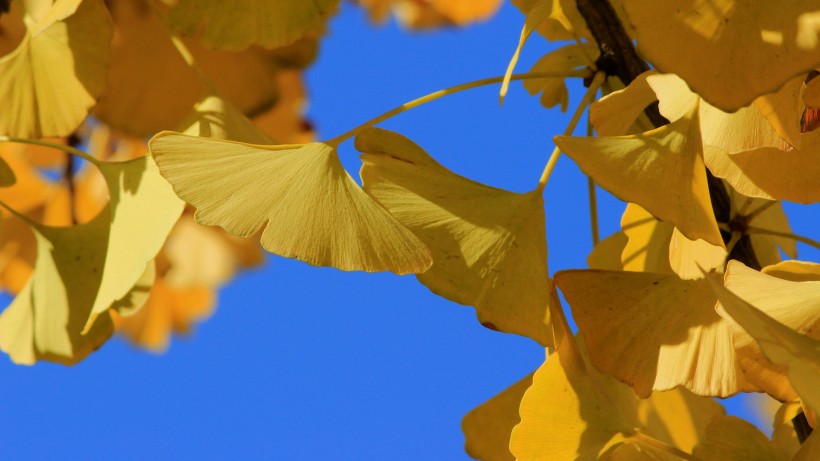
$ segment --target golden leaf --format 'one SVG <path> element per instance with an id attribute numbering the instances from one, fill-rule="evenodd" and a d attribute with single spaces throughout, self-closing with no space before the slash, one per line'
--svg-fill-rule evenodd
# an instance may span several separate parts
<path id="1" fill-rule="evenodd" d="M 246 237 L 265 227 L 261 239 L 264 248 L 278 255 L 295 258 L 313 265 L 335 267 L 342 270 L 391 271 L 401 274 L 423 272 L 431 265 L 430 252 L 422 242 L 364 193 L 342 167 L 334 147 L 323 143 L 266 146 L 205 139 L 164 131 L 151 140 L 150 147 L 163 175 L 173 186 L 179 196 L 197 208 L 196 219 L 201 224 L 218 225 L 237 236 Z"/>
<path id="2" fill-rule="evenodd" d="M 62 0 L 54 2 L 40 0 L 27 2 L 23 18 L 27 28 L 26 35 L 13 51 L 0 57 L 0 100 L 4 101 L 0 115 L 0 135 L 23 137 L 63 136 L 73 132 L 82 122 L 104 88 L 112 26 L 104 4 L 101 0 Z"/>
<path id="3" fill-rule="evenodd" d="M 572 270 L 557 272 L 555 281 L 569 303 L 579 329 L 584 335 L 591 360 L 598 369 L 628 384 L 644 399 L 655 390 L 667 390 L 681 385 L 699 395 L 727 397 L 741 391 L 754 389 L 746 383 L 736 359 L 729 324 L 714 311 L 715 299 L 704 280 L 683 280 L 674 275 L 615 271 Z"/>
<path id="4" fill-rule="evenodd" d="M 638 133 L 651 130 L 653 127 L 649 121 L 643 113 L 645 108 L 657 100 L 657 96 L 647 81 L 647 77 L 656 73 L 653 69 L 639 75 L 624 89 L 612 92 L 590 105 L 590 121 L 600 136 L 619 136 Z"/>
<path id="5" fill-rule="evenodd" d="M 817 33 L 820 7 L 811 0 L 793 1 L 774 9 L 769 1 L 760 0 L 741 3 L 734 0 L 719 0 L 704 2 L 689 0 L 675 0 L 659 2 L 654 0 L 623 0 L 624 7 L 637 39 L 639 53 L 661 72 L 674 73 L 682 77 L 691 88 L 711 104 L 727 112 L 732 112 L 749 104 L 759 96 L 776 91 L 791 77 L 806 72 L 820 63 Z"/>
<path id="6" fill-rule="evenodd" d="M 200 34 L 200 38 L 204 44 L 214 49 L 233 50 L 240 50 L 252 45 L 259 45 L 266 48 L 275 48 L 291 44 L 310 31 L 320 28 L 324 23 L 337 10 L 338 0 L 314 0 L 308 1 L 272 0 L 258 0 L 246 1 L 239 9 L 235 4 L 212 0 L 179 0 L 171 10 L 168 19 L 171 27 L 184 35 Z"/>
<path id="7" fill-rule="evenodd" d="M 502 4 L 502 0 L 474 0 L 470 1 L 456 0 L 430 0 L 423 2 L 412 0 L 358 0 L 357 3 L 367 10 L 372 21 L 377 22 L 383 22 L 388 18 L 388 14 L 391 10 L 402 25 L 416 29 L 421 29 L 452 25 L 463 26 L 474 22 L 486 20 L 495 14 Z"/>
<path id="8" fill-rule="evenodd" d="M 405 137 L 385 130 L 373 128 L 357 135 L 356 148 L 363 153 L 362 176 L 365 190 L 401 222 L 416 234 L 431 249 L 434 263 L 430 270 L 417 276 L 434 293 L 462 304 L 475 306 L 479 321 L 489 328 L 528 336 L 545 345 L 552 344 L 547 311 L 549 299 L 544 207 L 541 191 L 519 194 L 486 186 L 455 174 L 438 163 L 421 148 Z"/>
<path id="9" fill-rule="evenodd" d="M 771 441 L 753 425 L 747 421 L 733 416 L 726 416 L 722 415 L 713 419 L 707 428 L 705 440 L 694 449 L 693 456 L 700 460 L 707 461 L 779 461 L 784 460 L 777 453 Z"/>
<path id="10" fill-rule="evenodd" d="M 703 163 L 702 148 L 696 104 L 685 116 L 670 124 L 639 135 L 599 138 L 556 136 L 554 140 L 559 148 L 574 160 L 585 173 L 593 178 L 595 182 L 622 200 L 639 204 L 658 219 L 672 223 L 688 238 L 693 240 L 702 239 L 714 245 L 724 245 L 712 209 Z"/>
<path id="11" fill-rule="evenodd" d="M 592 66 L 599 53 L 597 46 L 589 44 L 580 45 L 573 44 L 548 52 L 538 60 L 528 72 L 533 73 L 556 71 L 570 71 L 581 67 Z M 531 95 L 542 93 L 540 101 L 543 106 L 549 108 L 561 104 L 561 111 L 566 111 L 568 103 L 568 92 L 563 78 L 544 78 L 542 79 L 528 79 L 523 82 L 524 86 Z"/>

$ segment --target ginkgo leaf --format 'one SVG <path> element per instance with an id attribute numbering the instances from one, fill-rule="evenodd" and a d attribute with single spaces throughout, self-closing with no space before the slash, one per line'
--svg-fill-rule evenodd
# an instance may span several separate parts
<path id="1" fill-rule="evenodd" d="M 703 240 L 692 241 L 684 236 L 678 229 L 674 229 L 669 244 L 669 262 L 673 271 L 682 279 L 699 279 L 703 277 L 702 269 L 722 269 L 728 255 L 725 247 L 713 245 Z"/>
<path id="2" fill-rule="evenodd" d="M 803 335 L 784 325 L 758 309 L 723 286 L 721 277 L 717 274 L 710 274 L 706 279 L 720 302 L 719 312 L 729 316 L 757 342 L 763 354 L 774 364 L 785 368 L 785 373 L 794 389 L 807 407 L 816 413 L 820 407 L 820 389 L 817 385 L 820 380 L 820 341 Z"/>
<path id="3" fill-rule="evenodd" d="M 671 224 L 660 221 L 638 205 L 633 203 L 628 203 L 621 218 L 622 231 L 627 238 L 627 243 L 624 248 L 621 257 L 624 271 L 655 272 L 659 273 L 672 272 L 669 255 L 669 244 L 674 228 Z"/>
<path id="4" fill-rule="evenodd" d="M 769 119 L 761 112 L 760 105 L 749 105 L 731 113 L 724 112 L 702 100 L 697 94 L 691 91 L 684 80 L 674 74 L 656 75 L 647 76 L 647 82 L 659 99 L 659 109 L 662 115 L 672 121 L 678 120 L 689 112 L 693 104 L 699 102 L 699 120 L 703 145 L 720 148 L 729 155 L 763 147 L 770 147 L 782 150 L 788 149 L 789 145 L 772 125 Z M 764 109 L 768 106 L 763 104 Z"/>
<path id="5" fill-rule="evenodd" d="M 431 266 L 430 252 L 422 242 L 363 192 L 342 167 L 334 147 L 323 143 L 263 146 L 194 137 L 171 132 L 163 132 L 151 139 L 150 148 L 163 175 L 181 198 L 197 208 L 196 219 L 200 224 L 220 226 L 232 234 L 246 238 L 264 226 L 261 240 L 263 247 L 272 253 L 301 260 L 315 266 L 331 266 L 342 270 L 389 271 L 401 274 L 424 272 Z"/>
<path id="6" fill-rule="evenodd" d="M 547 17 L 536 26 L 535 30 L 551 41 L 572 40 L 576 38 L 590 38 L 590 33 L 587 28 L 584 19 L 578 11 L 574 1 L 570 0 L 512 0 L 512 3 L 528 16 L 535 13 L 543 15 L 546 10 Z"/>
<path id="7" fill-rule="evenodd" d="M 24 22 L 27 28 L 26 36 L 14 50 L 0 58 L 0 100 L 4 101 L 0 115 L 0 135 L 23 137 L 63 136 L 72 132 L 80 125 L 104 88 L 112 30 L 112 24 L 102 0 L 62 0 L 55 2 L 41 0 L 25 2 Z"/>
<path id="8" fill-rule="evenodd" d="M 724 284 L 728 289 L 780 323 L 800 334 L 804 334 L 815 339 L 820 339 L 820 302 L 820 264 L 791 261 L 767 268 L 767 274 L 749 268 L 737 261 L 731 261 L 727 267 Z M 764 358 L 756 342 L 752 336 L 733 323 L 733 340 L 747 379 L 771 395 L 782 400 L 791 400 L 797 397 L 782 372 L 782 368 L 774 365 Z"/>
<path id="9" fill-rule="evenodd" d="M 698 395 L 725 397 L 750 388 L 745 381 L 736 359 L 729 324 L 714 311 L 715 298 L 704 280 L 683 280 L 674 275 L 615 271 L 572 270 L 557 272 L 555 281 L 569 303 L 579 329 L 584 335 L 591 362 L 600 370 L 632 386 L 638 395 L 645 398 L 655 390 L 666 390 L 682 385 Z"/>
<path id="10" fill-rule="evenodd" d="M 518 194 L 480 184 L 455 174 L 438 163 L 420 147 L 405 137 L 388 131 L 374 128 L 363 132 L 356 137 L 356 148 L 364 154 L 361 174 L 365 190 L 401 222 L 415 233 L 432 251 L 434 264 L 430 270 L 418 276 L 419 280 L 435 293 L 462 304 L 475 306 L 479 321 L 488 328 L 529 336 L 545 346 L 552 343 L 548 325 L 547 307 L 549 300 L 544 208 L 541 191 Z"/>
<path id="11" fill-rule="evenodd" d="M 657 100 L 657 96 L 646 80 L 648 76 L 656 74 L 655 70 L 650 70 L 639 75 L 625 88 L 611 93 L 591 104 L 589 113 L 590 121 L 600 136 L 619 136 L 633 134 L 651 130 L 653 127 L 645 117 L 641 117 L 645 108 Z M 630 128 L 637 124 L 638 129 L 634 133 Z"/>
<path id="12" fill-rule="evenodd" d="M 211 89 L 182 58 L 170 39 L 167 29 L 145 0 L 109 0 L 108 5 L 117 28 L 111 52 L 111 63 L 106 90 L 93 113 L 108 124 L 133 136 L 145 137 L 166 129 L 177 129 L 196 102 L 202 100 Z M 276 77 L 282 69 L 304 67 L 315 58 L 317 37 L 308 37 L 285 48 L 270 50 L 253 47 L 237 52 L 219 51 L 206 48 L 196 39 L 182 39 L 197 65 L 221 97 L 245 114 L 256 114 L 273 107 L 282 96 Z M 146 69 L 162 69 L 161 73 L 144 71 Z"/>
<path id="13" fill-rule="evenodd" d="M 0 187 L 6 187 L 14 185 L 16 182 L 16 177 L 14 173 L 8 163 L 0 157 Z"/>
<path id="14" fill-rule="evenodd" d="M 672 223 L 688 238 L 693 240 L 702 239 L 714 245 L 724 245 L 712 209 L 703 161 L 701 140 L 696 105 L 687 115 L 668 125 L 639 135 L 599 138 L 556 136 L 554 140 L 559 148 L 574 160 L 582 170 L 604 188 L 622 200 L 639 204 L 658 219 Z"/>
<path id="15" fill-rule="evenodd" d="M 754 102 L 755 108 L 767 119 L 778 135 L 792 146 L 798 149 L 802 148 L 800 135 L 801 131 L 800 119 L 803 108 L 801 96 L 804 85 L 804 75 L 799 75 L 790 80 L 776 92 L 758 97 Z"/>
<path id="16" fill-rule="evenodd" d="M 735 189 L 744 195 L 772 200 L 786 200 L 806 204 L 820 201 L 820 131 L 815 130 L 801 135 L 802 150 L 783 151 L 773 148 L 764 148 L 728 155 L 720 149 L 706 147 L 704 153 L 704 159 L 710 171 L 716 176 L 724 179 Z"/>
<path id="17" fill-rule="evenodd" d="M 198 285 L 183 287 L 173 286 L 161 278 L 156 281 L 151 289 L 145 305 L 133 315 L 125 317 L 112 313 L 117 332 L 127 338 L 135 344 L 155 353 L 161 353 L 167 350 L 172 333 L 186 333 L 190 330 L 192 322 L 204 319 L 211 315 L 215 304 L 215 293 L 213 289 L 206 286 Z"/>
<path id="18" fill-rule="evenodd" d="M 805 105 L 811 108 L 820 108 L 820 81 L 815 77 L 808 82 L 805 87 L 804 91 L 802 95 L 803 101 Z"/>
<path id="19" fill-rule="evenodd" d="M 818 435 L 818 431 L 814 430 L 811 434 L 800 447 L 799 451 L 795 455 L 792 459 L 792 461 L 810 461 L 818 459 L 820 456 L 820 435 Z"/>
<path id="20" fill-rule="evenodd" d="M 571 44 L 547 53 L 538 60 L 529 71 L 529 73 L 569 71 L 579 68 L 593 65 L 599 54 L 597 46 L 590 44 Z M 531 95 L 542 93 L 540 101 L 543 106 L 549 108 L 561 104 L 561 111 L 566 111 L 569 95 L 563 78 L 545 78 L 541 79 L 528 79 L 523 82 L 524 86 Z"/>
<path id="21" fill-rule="evenodd" d="M 777 453 L 772 443 L 762 432 L 749 422 L 733 416 L 720 415 L 714 418 L 707 428 L 705 440 L 694 449 L 693 455 L 696 459 L 704 461 L 779 461 L 783 460 Z"/>
<path id="22" fill-rule="evenodd" d="M 153 259 L 162 247 L 171 229 L 181 214 L 184 205 L 175 195 L 169 184 L 161 177 L 156 165 L 149 155 L 125 162 L 100 162 L 96 164 L 106 181 L 110 195 L 110 227 L 107 231 L 106 263 L 89 322 L 90 326 L 95 316 L 108 310 L 114 301 L 123 297 L 143 274 L 147 263 Z"/>
<path id="23" fill-rule="evenodd" d="M 613 270 L 624 270 L 621 256 L 629 238 L 621 231 L 614 233 L 596 244 L 586 259 L 588 265 L 590 269 Z"/>
<path id="24" fill-rule="evenodd" d="M 655 438 L 690 453 L 696 445 L 706 439 L 709 424 L 714 418 L 725 414 L 725 408 L 714 399 L 697 395 L 681 387 L 667 391 L 654 392 L 650 398 L 639 400 L 637 411 L 638 417 L 643 427 L 647 428 Z"/>
<path id="25" fill-rule="evenodd" d="M 780 250 L 791 258 L 797 258 L 797 246 L 795 240 L 787 237 L 757 233 L 750 234 L 753 248 L 759 263 L 764 267 L 776 264 L 781 261 Z M 793 234 L 788 218 L 785 213 L 781 203 L 772 204 L 763 199 L 750 199 L 748 210 L 753 211 L 764 205 L 766 209 L 754 216 L 749 225 L 758 228 L 776 232 L 786 235 Z"/>
<path id="26" fill-rule="evenodd" d="M 211 0 L 179 0 L 170 12 L 168 20 L 172 28 L 185 35 L 200 34 L 200 38 L 204 44 L 214 49 L 235 50 L 243 49 L 251 45 L 258 45 L 268 48 L 275 48 L 291 44 L 312 30 L 318 29 L 336 11 L 339 0 L 313 0 L 305 2 L 295 2 L 287 0 L 254 0 L 245 2 L 240 9 L 234 4 Z"/>
<path id="27" fill-rule="evenodd" d="M 524 394 L 531 385 L 533 378 L 532 373 L 481 405 L 470 411 L 462 420 L 462 430 L 465 436 L 465 450 L 471 457 L 485 461 L 511 461 L 515 459 L 509 449 L 510 436 L 514 426 L 520 422 L 519 407 Z"/>
<path id="28" fill-rule="evenodd" d="M 253 144 L 273 144 L 273 140 L 253 124 L 245 115 L 224 99 L 216 95 L 210 94 L 199 100 L 194 106 L 193 110 L 182 124 L 184 134 L 206 138 L 238 141 Z"/>
<path id="29" fill-rule="evenodd" d="M 623 5 L 636 36 L 639 53 L 661 72 L 673 73 L 682 77 L 691 88 L 711 104 L 727 112 L 732 112 L 749 104 L 759 96 L 776 91 L 791 77 L 807 71 L 820 64 L 816 19 L 820 6 L 810 0 L 793 1 L 773 9 L 769 1 L 760 0 L 741 3 L 734 0 L 720 0 L 705 2 L 690 0 L 676 0 L 660 2 L 652 0 L 623 0 Z"/>
<path id="30" fill-rule="evenodd" d="M 402 25 L 416 29 L 424 29 L 443 26 L 455 25 L 462 26 L 478 21 L 486 20 L 496 13 L 503 2 L 499 0 L 475 0 L 468 2 L 461 0 L 431 0 L 423 2 L 412 0 L 358 0 L 357 3 L 367 10 L 372 21 L 377 22 L 384 22 L 391 10 Z"/>

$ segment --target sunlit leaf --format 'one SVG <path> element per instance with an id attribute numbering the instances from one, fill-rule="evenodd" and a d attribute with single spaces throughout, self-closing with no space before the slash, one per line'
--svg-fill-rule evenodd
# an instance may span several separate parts
<path id="1" fill-rule="evenodd" d="M 471 1 L 455 0 L 431 0 L 423 2 L 412 0 L 356 0 L 358 4 L 367 9 L 371 20 L 377 22 L 384 22 L 391 11 L 402 25 L 416 29 L 423 29 L 453 25 L 462 26 L 478 21 L 486 20 L 496 13 L 503 2 L 499 0 L 475 0 Z"/>
<path id="2" fill-rule="evenodd" d="M 806 406 L 815 413 L 820 406 L 820 389 L 817 385 L 820 380 L 820 341 L 800 334 L 767 315 L 723 286 L 720 275 L 715 274 L 705 277 L 721 303 L 720 313 L 729 316 L 757 342 L 762 352 L 772 363 L 782 366 L 791 384 Z"/>
<path id="3" fill-rule="evenodd" d="M 510 436 L 514 426 L 520 422 L 519 407 L 524 394 L 531 385 L 533 378 L 532 373 L 481 405 L 469 412 L 462 420 L 462 429 L 466 438 L 465 450 L 471 457 L 484 461 L 511 461 L 515 459 L 509 449 Z"/>
<path id="4" fill-rule="evenodd" d="M 650 430 L 654 438 L 660 440 L 687 452 L 691 452 L 696 445 L 706 439 L 707 427 L 714 417 L 726 414 L 723 406 L 711 398 L 699 396 L 692 393 L 684 388 L 679 387 L 668 391 L 654 392 L 651 397 L 640 401 L 638 405 L 638 417 L 642 425 Z"/>
<path id="5" fill-rule="evenodd" d="M 568 301 L 579 329 L 584 335 L 591 361 L 600 370 L 630 385 L 640 397 L 647 397 L 655 390 L 666 390 L 682 385 L 698 395 L 726 397 L 749 388 L 736 361 L 729 324 L 714 311 L 715 299 L 704 280 L 683 280 L 674 275 L 615 271 L 571 270 L 558 272 L 555 276 L 556 283 Z"/>
<path id="6" fill-rule="evenodd" d="M 163 174 L 181 198 L 197 208 L 196 218 L 200 224 L 219 225 L 234 235 L 247 237 L 264 227 L 261 239 L 264 248 L 276 254 L 301 260 L 313 265 L 335 267 L 342 270 L 389 271 L 404 273 L 424 272 L 431 264 L 430 253 L 423 243 L 364 193 L 342 167 L 334 147 L 323 143 L 266 146 L 205 139 L 165 131 L 153 138 L 149 146 Z"/>
<path id="7" fill-rule="evenodd" d="M 616 91 L 591 104 L 590 109 L 590 121 L 600 136 L 619 136 L 638 133 L 651 130 L 652 126 L 646 118 L 641 116 L 645 108 L 657 100 L 657 96 L 647 81 L 647 77 L 656 73 L 654 70 L 643 73 L 634 79 L 625 89 Z M 632 130 L 635 125 L 637 129 Z"/>
<path id="8" fill-rule="evenodd" d="M 596 138 L 558 136 L 554 138 L 557 145 L 579 165 L 582 170 L 604 188 L 623 200 L 639 204 L 659 219 L 670 222 L 688 238 L 693 240 L 702 239 L 714 245 L 724 245 L 712 210 L 703 161 L 697 109 L 696 105 L 687 115 L 669 125 L 638 135 L 618 137 Z"/>
<path id="9" fill-rule="evenodd" d="M 699 460 L 708 461 L 778 461 L 783 460 L 777 454 L 770 440 L 752 424 L 742 419 L 732 416 L 725 416 L 721 415 L 712 420 L 706 431 L 706 439 L 694 449 L 693 455 Z"/>
<path id="10" fill-rule="evenodd" d="M 726 247 L 713 245 L 703 240 L 692 241 L 685 237 L 678 229 L 674 229 L 669 245 L 669 263 L 675 273 L 682 279 L 698 279 L 703 277 L 702 269 L 722 269 L 727 257 Z"/>
<path id="11" fill-rule="evenodd" d="M 778 134 L 792 146 L 801 149 L 800 124 L 800 117 L 803 107 L 801 97 L 803 89 L 804 75 L 799 75 L 790 80 L 775 93 L 768 94 L 755 99 L 754 104 L 761 114 L 767 119 Z"/>
<path id="12" fill-rule="evenodd" d="M 106 8 L 101 0 L 61 0 L 54 3 L 43 1 L 27 1 L 23 19 L 27 28 L 26 35 L 15 49 L 0 58 L 0 99 L 3 103 L 0 113 L 0 135 L 26 137 L 63 136 L 75 131 L 104 89 L 112 27 Z"/>
<path id="13" fill-rule="evenodd" d="M 646 80 L 657 96 L 661 114 L 668 119 L 674 121 L 686 115 L 694 104 L 699 101 L 699 116 L 703 145 L 719 148 L 729 154 L 765 147 L 770 147 L 782 150 L 788 149 L 789 145 L 781 136 L 769 120 L 761 111 L 761 107 L 771 109 L 772 100 L 766 103 L 744 107 L 732 113 L 727 113 L 701 100 L 699 96 L 691 91 L 684 80 L 673 74 L 649 75 Z M 794 116 L 800 116 L 796 111 Z M 773 117 L 777 114 L 769 114 Z"/>
<path id="14" fill-rule="evenodd" d="M 547 53 L 538 60 L 529 71 L 529 73 L 570 71 L 579 68 L 593 65 L 599 54 L 598 47 L 590 44 L 579 45 L 571 44 Z M 562 112 L 567 110 L 569 95 L 563 78 L 545 78 L 543 79 L 528 79 L 523 82 L 524 86 L 531 95 L 542 93 L 540 101 L 542 105 L 549 108 L 560 104 Z"/>
<path id="15" fill-rule="evenodd" d="M 734 0 L 718 0 L 707 2 L 688 0 L 657 1 L 651 0 L 623 0 L 624 7 L 636 35 L 639 53 L 660 71 L 680 75 L 691 88 L 711 104 L 726 111 L 734 111 L 751 103 L 757 97 L 777 90 L 791 77 L 807 71 L 820 64 L 820 49 L 818 45 L 818 21 L 820 6 L 810 0 L 793 1 L 773 8 L 771 2 L 759 0 L 741 3 Z"/>
<path id="16" fill-rule="evenodd" d="M 593 249 L 587 257 L 587 263 L 590 269 L 613 270 L 623 270 L 623 264 L 621 260 L 621 256 L 628 240 L 625 234 L 621 231 L 614 233 L 596 244 Z"/>
<path id="17" fill-rule="evenodd" d="M 272 144 L 273 140 L 258 128 L 237 109 L 232 105 L 219 96 L 210 94 L 201 99 L 194 105 L 193 110 L 180 126 L 183 127 L 183 134 L 221 140 L 230 140 L 254 144 Z"/>
<path id="18" fill-rule="evenodd" d="M 710 171 L 716 176 L 724 179 L 739 192 L 745 195 L 773 200 L 785 200 L 801 203 L 812 203 L 820 201 L 820 131 L 815 130 L 801 135 L 802 150 L 783 151 L 773 148 L 764 148 L 728 155 L 719 149 L 707 147 L 704 152 L 704 159 Z"/>
<path id="19" fill-rule="evenodd" d="M 672 272 L 669 259 L 669 244 L 674 228 L 671 224 L 660 221 L 638 205 L 628 202 L 621 219 L 621 227 L 628 240 L 622 252 L 621 259 L 624 271 L 655 272 L 659 273 Z"/>
<path id="20" fill-rule="evenodd" d="M 475 306 L 479 321 L 487 327 L 530 337 L 544 345 L 553 343 L 547 324 L 548 287 L 547 255 L 543 198 L 540 191 L 520 194 L 490 187 L 455 174 L 438 163 L 421 148 L 403 136 L 382 129 L 370 129 L 356 137 L 356 148 L 364 153 L 362 174 L 365 190 L 401 222 L 415 233 L 432 251 L 434 264 L 430 270 L 418 276 L 419 280 L 435 293 L 462 304 Z"/>
<path id="21" fill-rule="evenodd" d="M 528 16 L 536 14 L 540 15 L 547 14 L 546 18 L 538 24 L 534 24 L 537 31 L 551 41 L 572 40 L 576 38 L 589 38 L 590 34 L 582 17 L 578 11 L 574 1 L 570 0 L 512 0 L 512 3 Z"/>
<path id="22" fill-rule="evenodd" d="M 731 261 L 727 267 L 725 278 L 725 287 L 780 323 L 800 334 L 804 334 L 816 339 L 820 339 L 820 282 L 820 265 L 791 261 L 767 268 L 768 275 L 749 268 L 737 261 Z M 754 337 L 735 324 L 733 328 L 733 340 L 746 375 L 749 380 L 770 394 L 781 400 L 791 400 L 797 397 L 786 378 L 781 367 L 771 364 L 762 354 Z M 803 281 L 792 281 L 796 278 Z"/>
<path id="23" fill-rule="evenodd" d="M 296 2 L 288 0 L 254 0 L 244 2 L 240 9 L 231 3 L 209 0 L 179 0 L 170 12 L 169 19 L 170 26 L 184 35 L 193 35 L 199 33 L 203 43 L 212 48 L 230 50 L 244 49 L 250 45 L 258 45 L 268 48 L 275 48 L 291 44 L 310 31 L 321 27 L 326 20 L 336 11 L 339 0 L 312 0 L 308 2 Z"/>

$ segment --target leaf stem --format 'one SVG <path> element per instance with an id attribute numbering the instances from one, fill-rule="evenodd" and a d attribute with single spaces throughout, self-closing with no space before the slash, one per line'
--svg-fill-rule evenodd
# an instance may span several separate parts
<path id="1" fill-rule="evenodd" d="M 595 75 L 585 94 L 575 111 L 563 135 L 568 136 L 572 134 L 584 111 L 591 102 L 606 77 L 605 72 L 598 71 Z M 556 164 L 559 158 L 561 153 L 560 149 L 556 146 L 551 155 L 543 171 L 536 190 L 543 191 Z"/>
<path id="2" fill-rule="evenodd" d="M 673 446 L 645 434 L 637 430 L 633 433 L 628 435 L 627 438 L 633 439 L 636 443 L 668 453 L 688 461 L 702 461 L 693 455 Z"/>
<path id="3" fill-rule="evenodd" d="M 749 234 L 760 234 L 769 235 L 791 239 L 806 244 L 820 250 L 820 242 L 803 236 L 790 233 L 782 232 L 766 229 L 759 228 L 752 226 L 748 226 L 746 233 Z"/>
<path id="4" fill-rule="evenodd" d="M 86 153 L 74 147 L 67 145 L 52 142 L 38 139 L 21 138 L 8 136 L 0 136 L 0 142 L 9 142 L 26 144 L 37 145 L 57 149 L 80 157 L 96 165 L 100 165 L 100 161 Z"/>
<path id="5" fill-rule="evenodd" d="M 334 148 L 366 129 L 402 113 L 446 96 L 479 87 L 503 82 L 505 76 L 496 76 L 461 84 L 431 93 L 396 107 L 340 135 L 325 142 Z M 539 72 L 511 75 L 511 80 L 520 80 L 544 78 L 565 78 L 570 77 L 585 78 L 589 76 L 591 72 L 588 68 L 566 72 Z"/>
<path id="6" fill-rule="evenodd" d="M 590 222 L 593 245 L 594 246 L 598 244 L 600 240 L 598 216 L 597 198 L 596 191 L 596 185 L 592 177 L 587 176 L 589 204 L 590 218 Z M 593 136 L 593 131 L 591 121 L 587 118 L 587 136 Z"/>

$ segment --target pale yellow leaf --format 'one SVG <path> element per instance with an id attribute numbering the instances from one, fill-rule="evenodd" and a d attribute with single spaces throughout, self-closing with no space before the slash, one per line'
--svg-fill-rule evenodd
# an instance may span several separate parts
<path id="1" fill-rule="evenodd" d="M 633 134 L 651 130 L 653 128 L 646 119 L 640 118 L 645 108 L 657 100 L 657 96 L 647 81 L 647 77 L 656 73 L 653 69 L 639 75 L 624 89 L 613 92 L 590 105 L 590 121 L 600 136 L 619 136 Z"/>
<path id="2" fill-rule="evenodd" d="M 713 245 L 703 240 L 691 241 L 674 228 L 669 245 L 669 263 L 675 273 L 682 279 L 699 279 L 703 277 L 702 269 L 716 269 L 721 272 L 728 255 L 725 247 Z"/>
<path id="3" fill-rule="evenodd" d="M 528 72 L 531 73 L 571 71 L 580 68 L 594 65 L 594 60 L 598 58 L 599 52 L 597 46 L 589 44 L 580 45 L 576 44 L 571 44 L 547 53 L 538 60 Z M 523 81 L 524 86 L 531 95 L 542 93 L 540 101 L 543 106 L 550 108 L 560 104 L 562 111 L 566 111 L 568 103 L 568 92 L 563 78 L 545 78 L 543 79 L 527 79 Z"/>
<path id="4" fill-rule="evenodd" d="M 181 198 L 197 208 L 196 218 L 200 224 L 219 225 L 234 235 L 247 237 L 264 227 L 261 239 L 264 248 L 276 254 L 301 260 L 313 265 L 335 267 L 342 270 L 391 271 L 402 274 L 424 272 L 431 264 L 430 252 L 423 243 L 362 191 L 343 168 L 334 147 L 323 143 L 266 146 L 205 139 L 164 131 L 151 140 L 150 147 L 163 175 Z"/>
<path id="5" fill-rule="evenodd" d="M 26 35 L 13 51 L 0 57 L 0 99 L 3 103 L 0 113 L 0 135 L 23 137 L 63 136 L 73 132 L 82 122 L 104 89 L 112 30 L 112 25 L 102 0 L 60 0 L 52 5 L 48 2 L 27 2 L 23 18 L 27 28 Z"/>
<path id="6" fill-rule="evenodd" d="M 754 101 L 754 105 L 768 121 L 781 138 L 797 149 L 801 149 L 801 129 L 800 120 L 803 107 L 801 96 L 804 86 L 804 75 L 799 75 L 790 80 L 776 92 L 761 96 Z"/>
<path id="7" fill-rule="evenodd" d="M 558 147 L 575 161 L 583 171 L 594 179 L 596 183 L 622 200 L 639 204 L 658 219 L 672 223 L 688 238 L 695 240 L 702 239 L 714 245 L 724 245 L 711 206 L 702 153 L 702 148 L 696 104 L 687 115 L 668 125 L 639 135 L 595 138 L 558 136 L 554 138 Z"/>
<path id="8" fill-rule="evenodd" d="M 432 251 L 434 264 L 430 270 L 417 277 L 435 293 L 462 304 L 475 306 L 479 321 L 489 328 L 523 335 L 534 339 L 543 345 L 552 345 L 552 337 L 548 325 L 549 286 L 543 198 L 540 191 L 518 194 L 484 185 L 455 174 L 443 167 L 412 141 L 396 133 L 374 128 L 361 133 L 356 139 L 356 148 L 364 153 L 362 173 L 365 190 L 401 222 L 419 236 Z"/>

